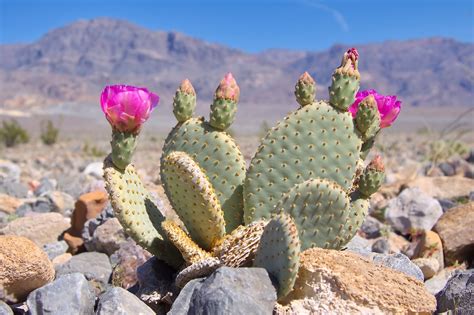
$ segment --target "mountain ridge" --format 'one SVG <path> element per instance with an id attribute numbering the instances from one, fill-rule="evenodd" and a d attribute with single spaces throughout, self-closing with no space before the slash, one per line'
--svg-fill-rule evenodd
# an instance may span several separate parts
<path id="1" fill-rule="evenodd" d="M 159 93 L 166 104 L 170 104 L 175 90 L 183 78 L 190 78 L 200 99 L 209 100 L 221 77 L 228 71 L 232 71 L 241 87 L 243 104 L 264 104 L 261 106 L 281 106 L 293 102 L 293 87 L 299 75 L 306 70 L 313 75 L 318 85 L 318 98 L 326 97 L 331 73 L 339 64 L 342 53 L 352 45 L 336 44 L 324 52 L 272 49 L 253 54 L 219 44 L 211 43 L 177 32 L 153 31 L 126 21 L 107 18 L 80 20 L 66 26 L 52 30 L 35 42 L 27 44 L 0 45 L 0 83 L 2 87 L 0 95 L 0 106 L 6 108 L 27 108 L 68 102 L 77 103 L 96 102 L 101 89 L 104 85 L 118 83 L 146 86 Z M 446 38 L 429 38 L 424 39 L 401 41 L 387 41 L 382 43 L 359 45 L 361 80 L 362 89 L 375 88 L 381 93 L 398 95 L 407 105 L 422 106 L 437 106 L 472 105 L 474 80 L 474 44 L 461 42 Z"/>

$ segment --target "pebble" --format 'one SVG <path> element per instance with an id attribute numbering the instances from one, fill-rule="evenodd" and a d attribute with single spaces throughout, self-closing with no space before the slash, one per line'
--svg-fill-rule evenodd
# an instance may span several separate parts
<path id="1" fill-rule="evenodd" d="M 15 213 L 16 209 L 20 207 L 24 202 L 21 200 L 15 197 L 10 196 L 5 194 L 0 194 L 0 212 L 3 212 L 9 214 Z"/>
<path id="2" fill-rule="evenodd" d="M 385 218 L 390 225 L 396 230 L 406 235 L 418 229 L 431 230 L 443 213 L 441 206 L 437 200 L 424 193 L 419 189 L 418 187 L 404 189 L 399 196 L 390 200 L 385 213 Z"/>
<path id="3" fill-rule="evenodd" d="M 381 230 L 383 226 L 383 225 L 380 221 L 375 218 L 371 216 L 367 216 L 364 221 L 360 229 L 365 234 L 366 238 L 371 239 L 377 238 L 381 236 Z"/>
<path id="4" fill-rule="evenodd" d="M 49 179 L 45 177 L 44 176 L 41 180 L 40 178 L 39 184 L 34 191 L 34 194 L 37 196 L 43 196 L 43 195 L 55 190 L 57 186 L 57 181 L 53 179 Z"/>
<path id="5" fill-rule="evenodd" d="M 128 315 L 132 314 L 137 315 L 153 315 L 156 313 L 133 294 L 122 288 L 118 287 L 114 287 L 109 289 L 99 297 L 99 301 L 96 313 L 94 314 L 101 315 Z"/>
<path id="6" fill-rule="evenodd" d="M 425 280 L 432 278 L 438 271 L 440 267 L 438 261 L 434 258 L 417 258 L 410 261 L 419 267 L 423 274 Z"/>
<path id="7" fill-rule="evenodd" d="M 8 195 L 13 197 L 20 198 L 27 198 L 28 196 L 28 188 L 22 184 L 18 182 L 9 180 L 7 179 L 0 179 L 0 193 Z"/>
<path id="8" fill-rule="evenodd" d="M 6 303 L 1 300 L 0 301 L 0 315 L 12 315 L 14 314 L 11 308 Z"/>
<path id="9" fill-rule="evenodd" d="M 372 251 L 376 253 L 388 254 L 390 248 L 388 240 L 383 238 L 381 238 L 377 240 L 372 244 Z"/>
<path id="10" fill-rule="evenodd" d="M 84 174 L 91 176 L 97 179 L 103 179 L 103 162 L 94 162 L 87 165 L 84 170 L 83 173 Z"/>
<path id="11" fill-rule="evenodd" d="M 62 275 L 76 273 L 80 273 L 84 275 L 88 280 L 96 280 L 104 284 L 108 283 L 110 277 L 112 272 L 112 268 L 110 264 L 108 256 L 102 253 L 90 252 L 87 252 L 72 256 L 72 258 L 64 264 L 56 266 L 56 273 L 57 277 Z"/>
<path id="12" fill-rule="evenodd" d="M 383 265 L 386 267 L 397 270 L 406 274 L 413 277 L 418 280 L 423 281 L 424 277 L 422 272 L 418 266 L 411 262 L 409 258 L 403 254 L 399 253 L 389 255 L 383 254 L 374 253 L 372 256 L 372 261 L 376 264 Z"/>
<path id="13" fill-rule="evenodd" d="M 20 180 L 21 173 L 21 169 L 19 166 L 12 162 L 5 160 L 0 160 L 0 181 L 7 180 L 15 182 L 19 182 Z"/>
<path id="14" fill-rule="evenodd" d="M 73 314 L 90 315 L 94 314 L 95 295 L 93 290 L 84 276 L 79 273 L 74 273 L 61 276 L 53 282 L 34 291 L 28 296 L 27 303 L 31 315 L 56 314 Z"/>
<path id="15" fill-rule="evenodd" d="M 68 247 L 67 243 L 63 240 L 43 245 L 42 249 L 47 253 L 49 259 L 52 260 L 56 257 L 63 254 L 67 252 Z"/>
<path id="16" fill-rule="evenodd" d="M 85 242 L 85 246 L 88 251 L 92 251 L 101 252 L 106 254 L 110 256 L 111 255 L 120 248 L 120 244 L 126 241 L 126 236 L 123 228 L 119 222 L 117 218 L 111 218 L 101 225 L 98 226 L 95 230 L 92 239 Z"/>

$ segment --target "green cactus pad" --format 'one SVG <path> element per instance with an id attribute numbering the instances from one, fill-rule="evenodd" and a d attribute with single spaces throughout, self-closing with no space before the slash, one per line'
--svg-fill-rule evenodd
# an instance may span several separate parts
<path id="1" fill-rule="evenodd" d="M 298 103 L 302 106 L 312 104 L 315 100 L 316 94 L 316 85 L 314 79 L 306 72 L 302 75 L 301 75 L 295 86 L 295 96 Z"/>
<path id="2" fill-rule="evenodd" d="M 294 220 L 297 226 L 302 250 L 314 247 L 318 247 L 330 249 L 337 249 L 341 248 L 343 244 L 343 240 L 340 236 L 350 215 L 350 199 L 344 190 L 338 185 L 331 181 L 324 179 L 311 179 L 307 181 L 296 185 L 279 201 L 274 210 L 277 213 L 284 212 L 290 214 Z"/>
<path id="3" fill-rule="evenodd" d="M 373 193 L 377 192 L 383 183 L 385 179 L 385 172 L 367 167 L 361 175 L 358 181 L 358 189 L 360 193 L 366 197 L 370 197 Z"/>
<path id="4" fill-rule="evenodd" d="M 153 202 L 149 192 L 145 189 L 132 164 L 130 164 L 123 170 L 118 169 L 112 162 L 110 156 L 104 160 L 104 177 L 107 191 L 115 214 L 128 235 L 132 237 L 136 242 L 156 256 L 174 267 L 179 267 L 182 263 L 181 253 L 162 235 L 161 223 L 165 218 L 157 208 Z"/>
<path id="5" fill-rule="evenodd" d="M 181 151 L 187 153 L 197 163 L 209 180 L 218 198 L 224 213 L 224 217 L 226 224 L 226 231 L 229 233 L 242 224 L 243 216 L 242 187 L 245 176 L 245 161 L 238 147 L 234 141 L 227 133 L 223 132 L 217 131 L 201 118 L 192 118 L 174 128 L 168 137 L 163 148 L 161 177 L 166 190 L 169 185 L 168 179 L 163 171 L 163 162 L 169 154 L 175 151 Z"/>
<path id="6" fill-rule="evenodd" d="M 196 94 L 189 80 L 184 80 L 176 92 L 173 101 L 173 112 L 176 118 L 179 122 L 183 122 L 189 119 L 193 116 L 196 105 Z"/>
<path id="7" fill-rule="evenodd" d="M 260 267 L 265 268 L 268 272 L 278 283 L 278 287 L 277 294 L 279 299 L 285 297 L 293 288 L 299 268 L 300 243 L 298 237 L 298 231 L 291 217 L 287 214 L 281 214 L 274 217 L 267 225 L 264 230 L 259 244 L 254 262 L 254 267 Z"/>
<path id="8" fill-rule="evenodd" d="M 342 240 L 342 246 L 348 243 L 354 236 L 359 229 L 368 213 L 369 206 L 369 202 L 367 199 L 358 197 L 352 201 L 350 206 L 350 210 L 348 214 L 348 219 L 344 227 L 341 231 L 340 237 Z"/>
<path id="9" fill-rule="evenodd" d="M 249 267 L 253 261 L 262 234 L 267 222 L 262 220 L 259 220 L 245 226 L 240 226 L 222 240 L 213 250 L 213 254 L 221 260 L 225 266 L 232 267 Z"/>
<path id="10" fill-rule="evenodd" d="M 326 178 L 331 180 L 347 191 L 352 185 L 362 142 L 355 132 L 355 127 L 350 113 L 341 113 L 325 102 L 321 101 L 300 108 L 289 115 L 267 134 L 250 164 L 244 187 L 244 220 L 247 224 L 260 218 L 269 218 L 276 204 L 293 186 L 313 178 Z"/>
<path id="11" fill-rule="evenodd" d="M 332 84 L 329 89 L 329 100 L 330 104 L 343 111 L 345 111 L 354 103 L 356 94 L 359 89 L 359 82 L 358 78 L 354 77 L 344 73 L 339 73 L 335 72 L 332 77 Z"/>
<path id="12" fill-rule="evenodd" d="M 166 192 L 173 207 L 185 225 L 191 237 L 198 245 L 207 250 L 211 249 L 214 244 L 225 235 L 225 224 L 220 204 L 218 199 L 209 181 L 200 168 L 188 154 L 178 151 L 170 154 L 163 160 L 162 169 L 164 175 L 166 179 Z"/>
<path id="13" fill-rule="evenodd" d="M 231 100 L 225 99 L 216 99 L 211 105 L 211 109 L 210 118 L 209 122 L 211 126 L 217 129 L 222 131 L 228 129 L 233 122 L 234 121 L 237 109 L 237 103 Z"/>
<path id="14" fill-rule="evenodd" d="M 111 158 L 114 165 L 118 168 L 123 170 L 131 163 L 132 157 L 137 145 L 137 138 L 138 134 L 135 134 L 127 132 L 121 132 L 117 130 L 113 130 L 112 134 L 112 138 L 111 145 L 112 149 Z"/>
<path id="15" fill-rule="evenodd" d="M 358 131 L 359 130 L 363 140 L 365 141 L 375 136 L 380 129 L 380 115 L 374 97 L 371 95 L 366 98 L 359 104 L 355 120 Z"/>

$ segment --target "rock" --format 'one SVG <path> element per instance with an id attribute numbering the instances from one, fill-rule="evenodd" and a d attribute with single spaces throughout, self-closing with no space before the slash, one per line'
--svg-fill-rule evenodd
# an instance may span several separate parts
<path id="1" fill-rule="evenodd" d="M 419 267 L 423 274 L 425 280 L 432 278 L 437 273 L 440 268 L 439 264 L 437 260 L 433 258 L 417 258 L 410 261 Z"/>
<path id="2" fill-rule="evenodd" d="M 442 208 L 443 212 L 444 213 L 450 209 L 456 206 L 456 203 L 448 199 L 438 199 L 438 201 L 440 204 Z"/>
<path id="3" fill-rule="evenodd" d="M 101 225 L 95 230 L 94 235 L 91 241 L 84 243 L 88 251 L 94 251 L 101 252 L 105 253 L 110 256 L 117 250 L 119 249 L 121 243 L 126 242 L 126 236 L 124 230 L 120 224 L 117 218 L 112 218 Z"/>
<path id="4" fill-rule="evenodd" d="M 436 295 L 437 303 L 437 312 L 441 313 L 444 312 L 451 311 L 456 314 L 471 314 L 474 310 L 474 269 L 464 271 L 457 271 L 448 281 L 445 287 Z"/>
<path id="5" fill-rule="evenodd" d="M 61 214 L 70 217 L 74 208 L 75 201 L 72 196 L 66 193 L 58 191 L 51 191 L 44 194 L 44 198 L 49 199 L 51 206 L 51 211 L 60 213 Z"/>
<path id="6" fill-rule="evenodd" d="M 174 278 L 173 277 L 175 271 L 165 263 L 153 256 L 142 265 L 138 267 L 136 272 L 138 280 L 139 288 L 136 295 L 150 307 L 158 313 L 169 310 L 170 305 L 177 294 L 176 289 L 173 285 Z"/>
<path id="7" fill-rule="evenodd" d="M 84 170 L 83 173 L 84 174 L 91 176 L 97 179 L 103 179 L 103 163 L 101 162 L 94 162 L 87 165 Z"/>
<path id="8" fill-rule="evenodd" d="M 444 257 L 446 263 L 453 264 L 457 261 L 471 261 L 474 257 L 474 202 L 469 202 L 468 204 L 460 205 L 455 208 L 451 209 L 443 215 L 437 223 L 434 229 L 439 235 L 443 243 Z"/>
<path id="9" fill-rule="evenodd" d="M 78 236 L 74 236 L 68 231 L 66 231 L 63 236 L 64 241 L 67 243 L 68 247 L 68 251 L 73 254 L 76 254 L 85 251 L 84 242 L 82 238 Z"/>
<path id="10" fill-rule="evenodd" d="M 400 253 L 388 255 L 384 254 L 380 254 L 374 253 L 371 257 L 373 262 L 378 265 L 382 265 L 389 268 L 397 270 L 409 276 L 411 276 L 420 281 L 424 280 L 423 274 L 419 267 L 412 263 L 408 257 Z"/>
<path id="11" fill-rule="evenodd" d="M 21 200 L 17 198 L 4 194 L 0 194 L 0 212 L 3 212 L 9 214 L 15 213 L 16 209 L 21 206 L 24 202 Z"/>
<path id="12" fill-rule="evenodd" d="M 456 172 L 455 168 L 450 163 L 446 162 L 443 162 L 438 165 L 439 168 L 442 172 L 444 176 L 454 176 Z"/>
<path id="13" fill-rule="evenodd" d="M 32 292 L 28 297 L 27 304 L 31 315 L 54 314 L 94 314 L 95 295 L 86 278 L 82 274 L 76 273 L 62 276 L 53 282 Z"/>
<path id="14" fill-rule="evenodd" d="M 196 286 L 196 280 L 190 282 L 184 287 L 183 291 L 188 295 L 186 288 L 189 285 L 193 287 L 192 296 L 176 300 L 169 314 L 272 314 L 276 301 L 276 292 L 266 270 L 262 268 L 237 268 L 221 267 L 206 279 L 200 280 L 201 282 Z M 185 303 L 189 303 L 187 307 Z"/>
<path id="15" fill-rule="evenodd" d="M 454 176 L 455 177 L 446 177 L 442 176 L 440 177 L 419 177 L 412 181 L 407 184 L 408 187 L 417 187 L 426 194 L 435 198 L 440 199 L 452 199 L 465 196 L 468 196 L 470 192 L 474 186 L 474 179 L 467 178 Z"/>
<path id="16" fill-rule="evenodd" d="M 53 191 L 56 189 L 57 185 L 57 181 L 53 179 L 49 179 L 44 177 L 40 180 L 39 184 L 34 191 L 34 194 L 37 196 L 43 196 L 43 195 Z"/>
<path id="17" fill-rule="evenodd" d="M 155 312 L 134 295 L 126 290 L 122 288 L 118 287 L 113 287 L 100 296 L 98 306 L 96 313 L 98 315 L 127 315 L 131 314 L 142 315 L 154 315 Z"/>
<path id="18" fill-rule="evenodd" d="M 435 295 L 442 290 L 445 286 L 450 277 L 458 270 L 465 270 L 465 265 L 460 265 L 462 266 L 452 267 L 448 267 L 442 270 L 437 274 L 431 278 L 425 281 L 425 286 L 428 291 L 432 294 Z"/>
<path id="19" fill-rule="evenodd" d="M 380 221 L 375 218 L 371 216 L 367 216 L 364 221 L 361 227 L 361 231 L 365 234 L 366 238 L 371 239 L 377 238 L 381 236 L 381 230 L 383 226 L 383 225 Z"/>
<path id="20" fill-rule="evenodd" d="M 13 197 L 20 198 L 27 198 L 28 196 L 28 188 L 22 184 L 18 182 L 6 179 L 0 179 L 0 193 L 8 195 Z"/>
<path id="21" fill-rule="evenodd" d="M 82 195 L 90 191 L 90 176 L 83 174 L 77 174 L 71 175 L 63 174 L 57 178 L 57 190 L 64 192 L 72 196 L 77 199 Z"/>
<path id="22" fill-rule="evenodd" d="M 372 251 L 376 253 L 388 254 L 389 252 L 389 244 L 387 240 L 383 238 L 381 238 L 377 240 L 372 244 Z"/>
<path id="23" fill-rule="evenodd" d="M 432 313 L 436 307 L 436 302 L 433 296 L 426 291 L 422 282 L 404 274 L 383 266 L 378 266 L 353 253 L 313 248 L 302 252 L 298 277 L 295 284 L 295 288 L 283 302 L 287 314 L 376 314 L 383 313 L 396 314 L 417 313 Z"/>
<path id="24" fill-rule="evenodd" d="M 67 243 L 63 240 L 43 245 L 43 249 L 47 254 L 49 259 L 52 260 L 56 257 L 63 254 L 67 252 L 68 247 Z"/>
<path id="25" fill-rule="evenodd" d="M 12 295 L 15 299 L 22 300 L 33 290 L 44 285 L 53 280 L 54 276 L 54 269 L 46 254 L 40 248 L 27 238 L 16 236 L 0 236 L 0 284 L 6 291 L 7 295 Z"/>
<path id="26" fill-rule="evenodd" d="M 19 218 L 11 222 L 0 231 L 0 235 L 12 235 L 23 236 L 31 240 L 40 246 L 57 241 L 60 235 L 69 228 L 70 224 L 68 219 L 57 213 L 45 213 L 43 214 L 38 214 L 31 216 Z"/>
<path id="27" fill-rule="evenodd" d="M 137 268 L 149 260 L 152 256 L 149 252 L 145 250 L 131 239 L 130 239 L 125 242 L 120 244 L 120 248 L 109 258 L 115 267 L 113 271 L 113 283 L 115 286 L 119 286 L 125 289 L 129 289 L 136 284 L 138 280 L 137 275 Z M 149 281 L 153 282 L 153 274 L 146 274 L 143 278 L 144 283 L 141 285 L 146 287 L 145 282 Z"/>
<path id="28" fill-rule="evenodd" d="M 409 246 L 410 246 L 410 242 L 405 239 L 404 237 L 397 234 L 391 231 L 388 235 L 389 253 L 404 253 Z"/>
<path id="29" fill-rule="evenodd" d="M 53 265 L 55 268 L 55 269 L 60 265 L 67 263 L 72 257 L 73 256 L 69 253 L 65 253 L 60 255 L 59 255 L 52 260 Z"/>
<path id="30" fill-rule="evenodd" d="M 365 256 L 369 255 L 371 252 L 371 242 L 363 238 L 356 234 L 351 240 L 350 242 L 346 244 L 346 250 L 352 252 Z"/>
<path id="31" fill-rule="evenodd" d="M 94 218 L 90 219 L 85 222 L 84 227 L 82 231 L 81 236 L 84 240 L 85 243 L 92 242 L 95 230 L 101 225 L 105 223 L 108 219 L 114 218 L 114 213 L 110 203 L 109 202 L 99 215 Z"/>
<path id="32" fill-rule="evenodd" d="M 52 211 L 54 207 L 49 199 L 41 197 L 39 197 L 31 204 L 31 208 L 33 212 L 38 213 L 47 213 Z"/>
<path id="33" fill-rule="evenodd" d="M 108 195 L 103 191 L 94 191 L 86 194 L 81 195 L 75 205 L 71 220 L 71 230 L 75 236 L 80 236 L 84 227 L 85 222 L 90 219 L 94 218 L 101 213 L 101 212 L 105 207 L 108 201 Z"/>
<path id="34" fill-rule="evenodd" d="M 443 213 L 441 206 L 437 200 L 424 193 L 420 189 L 416 188 L 407 188 L 397 197 L 390 200 L 385 213 L 385 218 L 392 227 L 403 234 L 408 234 L 414 230 L 422 229 L 429 230 L 434 226 Z"/>
<path id="35" fill-rule="evenodd" d="M 19 166 L 12 162 L 4 160 L 0 160 L 0 180 L 9 180 L 14 182 L 18 182 L 20 181 L 21 169 Z"/>
<path id="36" fill-rule="evenodd" d="M 474 148 L 472 148 L 469 153 L 468 158 L 467 156 L 466 161 L 470 163 L 474 163 Z"/>
<path id="37" fill-rule="evenodd" d="M 102 253 L 90 252 L 86 252 L 74 256 L 67 262 L 63 264 L 56 267 L 56 271 L 57 277 L 68 274 L 77 273 L 81 273 L 89 280 L 96 280 L 105 284 L 107 284 L 112 272 L 112 268 L 109 261 L 108 256 Z"/>
<path id="38" fill-rule="evenodd" d="M 452 165 L 455 171 L 455 175 L 469 177 L 467 178 L 472 178 L 473 170 L 474 170 L 474 166 L 469 163 L 466 161 L 461 159 L 457 159 L 452 162 Z"/>
<path id="39" fill-rule="evenodd" d="M 444 267 L 444 258 L 442 242 L 439 236 L 436 232 L 432 231 L 423 231 L 416 249 L 416 254 L 412 256 L 415 258 L 433 258 L 437 260 L 439 268 L 436 272 L 441 271 Z"/>
<path id="40" fill-rule="evenodd" d="M 176 299 L 173 304 L 170 311 L 166 315 L 181 315 L 190 314 L 189 309 L 194 292 L 202 286 L 202 282 L 206 279 L 202 278 L 198 278 L 192 280 L 187 283 L 181 291 Z"/>
<path id="41" fill-rule="evenodd" d="M 6 303 L 1 300 L 0 301 L 0 315 L 12 315 L 14 314 L 12 310 Z"/>

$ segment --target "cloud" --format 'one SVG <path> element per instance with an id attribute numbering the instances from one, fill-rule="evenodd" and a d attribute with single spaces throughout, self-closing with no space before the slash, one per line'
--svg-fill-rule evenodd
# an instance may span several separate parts
<path id="1" fill-rule="evenodd" d="M 349 26 L 344 16 L 337 10 L 330 7 L 318 0 L 301 0 L 300 2 L 305 5 L 325 11 L 331 14 L 339 26 L 344 32 L 348 32 L 349 30 Z"/>

